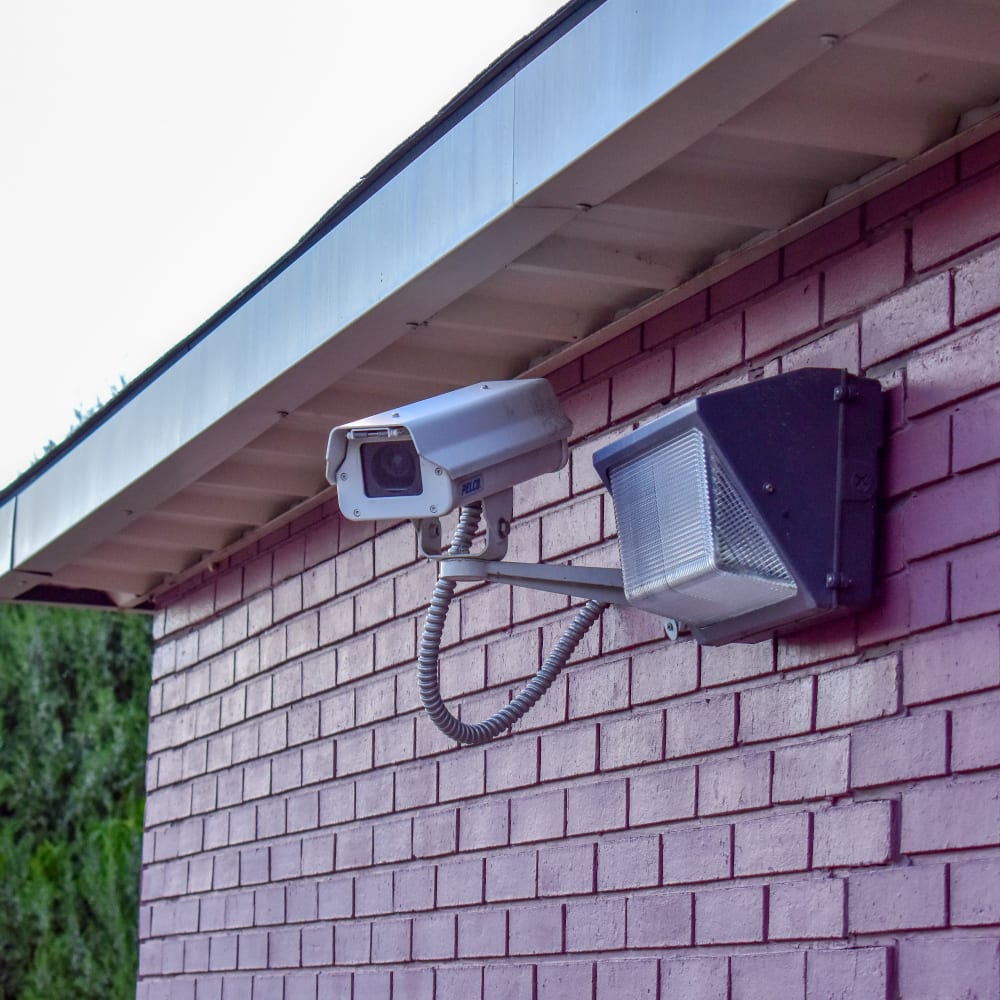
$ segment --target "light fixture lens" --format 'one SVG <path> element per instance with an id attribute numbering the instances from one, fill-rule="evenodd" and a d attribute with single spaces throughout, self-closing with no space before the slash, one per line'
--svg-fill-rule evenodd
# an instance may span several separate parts
<path id="1" fill-rule="evenodd" d="M 738 491 L 725 467 L 700 430 L 693 427 L 610 469 L 610 490 L 615 506 L 626 596 L 631 604 L 656 614 L 672 617 L 695 627 L 721 621 L 784 601 L 798 593 L 794 579 Z"/>

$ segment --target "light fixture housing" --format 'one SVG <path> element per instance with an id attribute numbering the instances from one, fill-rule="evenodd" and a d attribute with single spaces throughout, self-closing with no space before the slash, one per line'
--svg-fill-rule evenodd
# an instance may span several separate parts
<path id="1" fill-rule="evenodd" d="M 879 383 L 837 369 L 804 369 L 693 399 L 594 454 L 595 468 L 611 494 L 617 519 L 625 596 L 631 605 L 684 624 L 702 645 L 756 641 L 870 604 L 874 596 L 875 539 L 879 449 L 883 438 L 883 402 Z"/>

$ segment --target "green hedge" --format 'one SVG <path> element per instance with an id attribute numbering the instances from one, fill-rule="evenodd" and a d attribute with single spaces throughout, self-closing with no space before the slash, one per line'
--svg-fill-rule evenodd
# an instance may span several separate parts
<path id="1" fill-rule="evenodd" d="M 138 890 L 144 792 L 144 772 L 150 663 L 149 621 L 143 616 L 4 605 L 0 607 L 0 999 L 47 1000 L 65 997 L 107 1000 L 135 997 Z"/>

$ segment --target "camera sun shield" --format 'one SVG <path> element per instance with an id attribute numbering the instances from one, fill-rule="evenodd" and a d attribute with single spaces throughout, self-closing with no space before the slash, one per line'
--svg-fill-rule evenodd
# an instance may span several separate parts
<path id="1" fill-rule="evenodd" d="M 534 476 L 560 469 L 567 460 L 567 442 L 572 425 L 562 410 L 549 383 L 541 378 L 476 384 L 334 428 L 329 437 L 327 453 L 327 479 L 337 486 L 342 513 L 350 519 L 361 520 L 438 517 L 465 503 L 496 494 Z"/>

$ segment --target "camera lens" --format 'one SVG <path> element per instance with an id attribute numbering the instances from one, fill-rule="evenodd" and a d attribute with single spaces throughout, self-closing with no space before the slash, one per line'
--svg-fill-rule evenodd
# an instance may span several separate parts
<path id="1" fill-rule="evenodd" d="M 368 497 L 409 496 L 419 495 L 422 491 L 419 456 L 411 440 L 366 443 L 361 446 L 361 457 L 365 492 Z"/>

